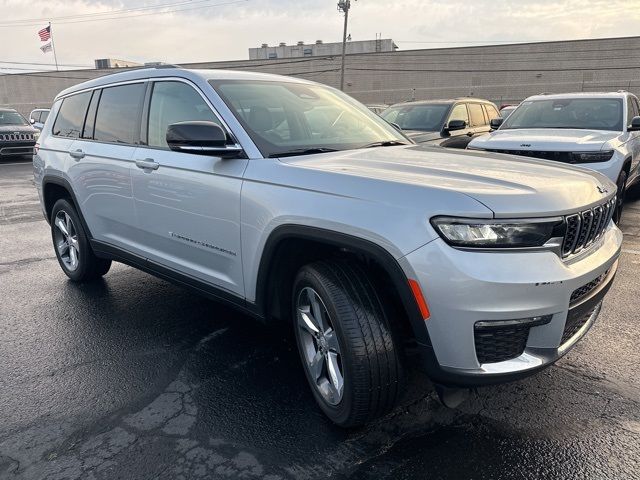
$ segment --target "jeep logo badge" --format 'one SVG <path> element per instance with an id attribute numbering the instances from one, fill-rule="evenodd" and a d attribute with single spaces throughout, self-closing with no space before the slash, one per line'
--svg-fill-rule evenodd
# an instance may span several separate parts
<path id="1" fill-rule="evenodd" d="M 521 144 L 520 147 L 531 147 L 531 144 Z"/>
<path id="2" fill-rule="evenodd" d="M 600 186 L 597 186 L 598 191 L 602 194 L 607 194 L 608 192 L 608 191 L 605 187 L 598 185 Z"/>

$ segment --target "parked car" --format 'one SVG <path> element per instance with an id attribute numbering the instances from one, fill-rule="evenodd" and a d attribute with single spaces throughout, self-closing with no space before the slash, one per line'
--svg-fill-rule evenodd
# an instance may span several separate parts
<path id="1" fill-rule="evenodd" d="M 379 115 L 385 110 L 389 107 L 385 104 L 367 104 L 367 107 L 373 112 Z"/>
<path id="2" fill-rule="evenodd" d="M 510 114 L 514 112 L 517 107 L 517 105 L 505 105 L 500 109 L 499 113 L 501 118 L 504 120 L 509 117 Z"/>
<path id="3" fill-rule="evenodd" d="M 542 370 L 569 351 L 592 327 L 615 274 L 622 241 L 621 231 L 610 221 L 616 186 L 600 174 L 579 168 L 478 152 L 427 148 L 411 143 L 395 128 L 341 91 L 305 80 L 258 73 L 160 68 L 135 70 L 104 76 L 67 89 L 57 96 L 34 160 L 34 177 L 45 217 L 50 223 L 54 249 L 62 271 L 74 282 L 87 282 L 105 276 L 113 260 L 126 263 L 233 306 L 266 323 L 285 321 L 294 331 L 303 369 L 319 407 L 334 423 L 344 426 L 363 424 L 391 409 L 402 392 L 404 367 L 421 366 L 427 371 L 444 401 L 453 404 L 461 388 L 515 380 Z M 590 212 L 592 223 L 580 223 Z"/>
<path id="4" fill-rule="evenodd" d="M 30 123 L 36 128 L 41 131 L 48 116 L 51 109 L 35 109 L 30 112 L 29 119 Z"/>
<path id="5" fill-rule="evenodd" d="M 574 164 L 600 172 L 617 184 L 617 202 L 614 220 L 618 222 L 622 214 L 625 194 L 628 186 L 639 178 L 640 168 L 640 105 L 636 96 L 624 91 L 606 93 L 543 94 L 527 98 L 512 115 L 505 120 L 500 119 L 494 120 L 493 124 L 498 130 L 488 135 L 474 139 L 468 148 L 540 158 L 565 163 Z"/>
<path id="6" fill-rule="evenodd" d="M 459 99 L 419 101 L 393 105 L 380 114 L 384 119 L 402 129 L 407 136 L 417 143 L 425 143 L 453 148 L 465 148 L 473 137 L 484 134 L 490 131 L 490 120 L 500 117 L 498 111 L 494 104 L 485 100 L 464 97 Z"/>
<path id="7" fill-rule="evenodd" d="M 8 108 L 0 108 L 0 159 L 7 157 L 32 157 L 39 132 L 31 126 L 23 116 L 14 109 Z"/>

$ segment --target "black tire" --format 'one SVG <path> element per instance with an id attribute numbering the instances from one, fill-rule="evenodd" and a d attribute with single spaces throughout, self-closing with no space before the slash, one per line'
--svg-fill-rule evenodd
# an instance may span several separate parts
<path id="1" fill-rule="evenodd" d="M 619 225 L 621 220 L 625 197 L 626 193 L 627 173 L 624 171 L 622 171 L 619 176 L 616 183 L 617 185 L 617 190 L 616 205 L 613 216 L 613 220 L 616 225 Z"/>
<path id="2" fill-rule="evenodd" d="M 74 282 L 85 282 L 98 279 L 104 275 L 109 271 L 111 264 L 111 260 L 103 259 L 97 257 L 92 250 L 87 236 L 74 205 L 68 199 L 60 199 L 54 204 L 50 220 L 52 239 L 57 259 L 64 273 Z M 61 230 L 56 226 L 56 219 L 60 216 L 64 216 L 65 214 L 69 217 L 72 225 L 70 232 L 77 242 L 76 267 L 72 268 L 69 260 L 64 258 L 58 245 L 64 237 Z"/>
<path id="3" fill-rule="evenodd" d="M 365 270 L 358 263 L 348 260 L 320 261 L 303 267 L 298 273 L 293 286 L 293 314 L 295 335 L 306 376 L 316 400 L 323 412 L 336 424 L 343 427 L 351 427 L 361 425 L 389 411 L 396 403 L 402 391 L 403 374 L 398 347 L 399 343 L 394 340 L 383 305 Z M 298 326 L 299 317 L 298 308 L 300 295 L 309 288 L 313 289 L 321 299 L 337 337 L 344 380 L 342 397 L 338 404 L 331 404 L 323 395 L 312 375 L 305 356 L 303 343 L 304 329 Z"/>

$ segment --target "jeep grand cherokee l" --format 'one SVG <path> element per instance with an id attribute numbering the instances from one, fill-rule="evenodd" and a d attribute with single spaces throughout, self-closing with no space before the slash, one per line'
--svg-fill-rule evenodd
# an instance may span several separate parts
<path id="1" fill-rule="evenodd" d="M 605 93 L 542 94 L 527 98 L 506 120 L 493 120 L 493 125 L 500 128 L 490 134 L 473 139 L 467 148 L 539 158 L 577 165 L 598 171 L 616 183 L 617 199 L 614 221 L 618 222 L 621 217 L 627 187 L 640 178 L 640 105 L 637 98 L 626 91 Z"/>
<path id="2" fill-rule="evenodd" d="M 593 325 L 616 271 L 622 239 L 621 231 L 611 222 L 616 187 L 602 175 L 573 167 L 462 150 L 433 149 L 410 143 L 399 131 L 339 90 L 299 79 L 255 73 L 157 68 L 118 73 L 71 87 L 57 96 L 34 160 L 35 179 L 60 266 L 71 280 L 84 283 L 106 274 L 113 260 L 129 264 L 232 305 L 264 322 L 285 321 L 294 329 L 301 362 L 317 403 L 330 419 L 341 426 L 362 424 L 392 408 L 401 393 L 403 370 L 408 364 L 423 366 L 437 385 L 460 388 L 519 379 L 550 365 L 578 342 Z"/>

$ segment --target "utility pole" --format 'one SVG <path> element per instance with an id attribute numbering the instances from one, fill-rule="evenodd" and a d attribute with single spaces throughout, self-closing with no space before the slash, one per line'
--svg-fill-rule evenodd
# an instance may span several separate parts
<path id="1" fill-rule="evenodd" d="M 337 5 L 339 11 L 344 13 L 344 20 L 343 41 L 342 46 L 341 67 L 340 90 L 344 92 L 345 61 L 346 49 L 347 36 L 348 14 L 351 6 L 350 4 L 350 0 L 340 0 Z"/>

